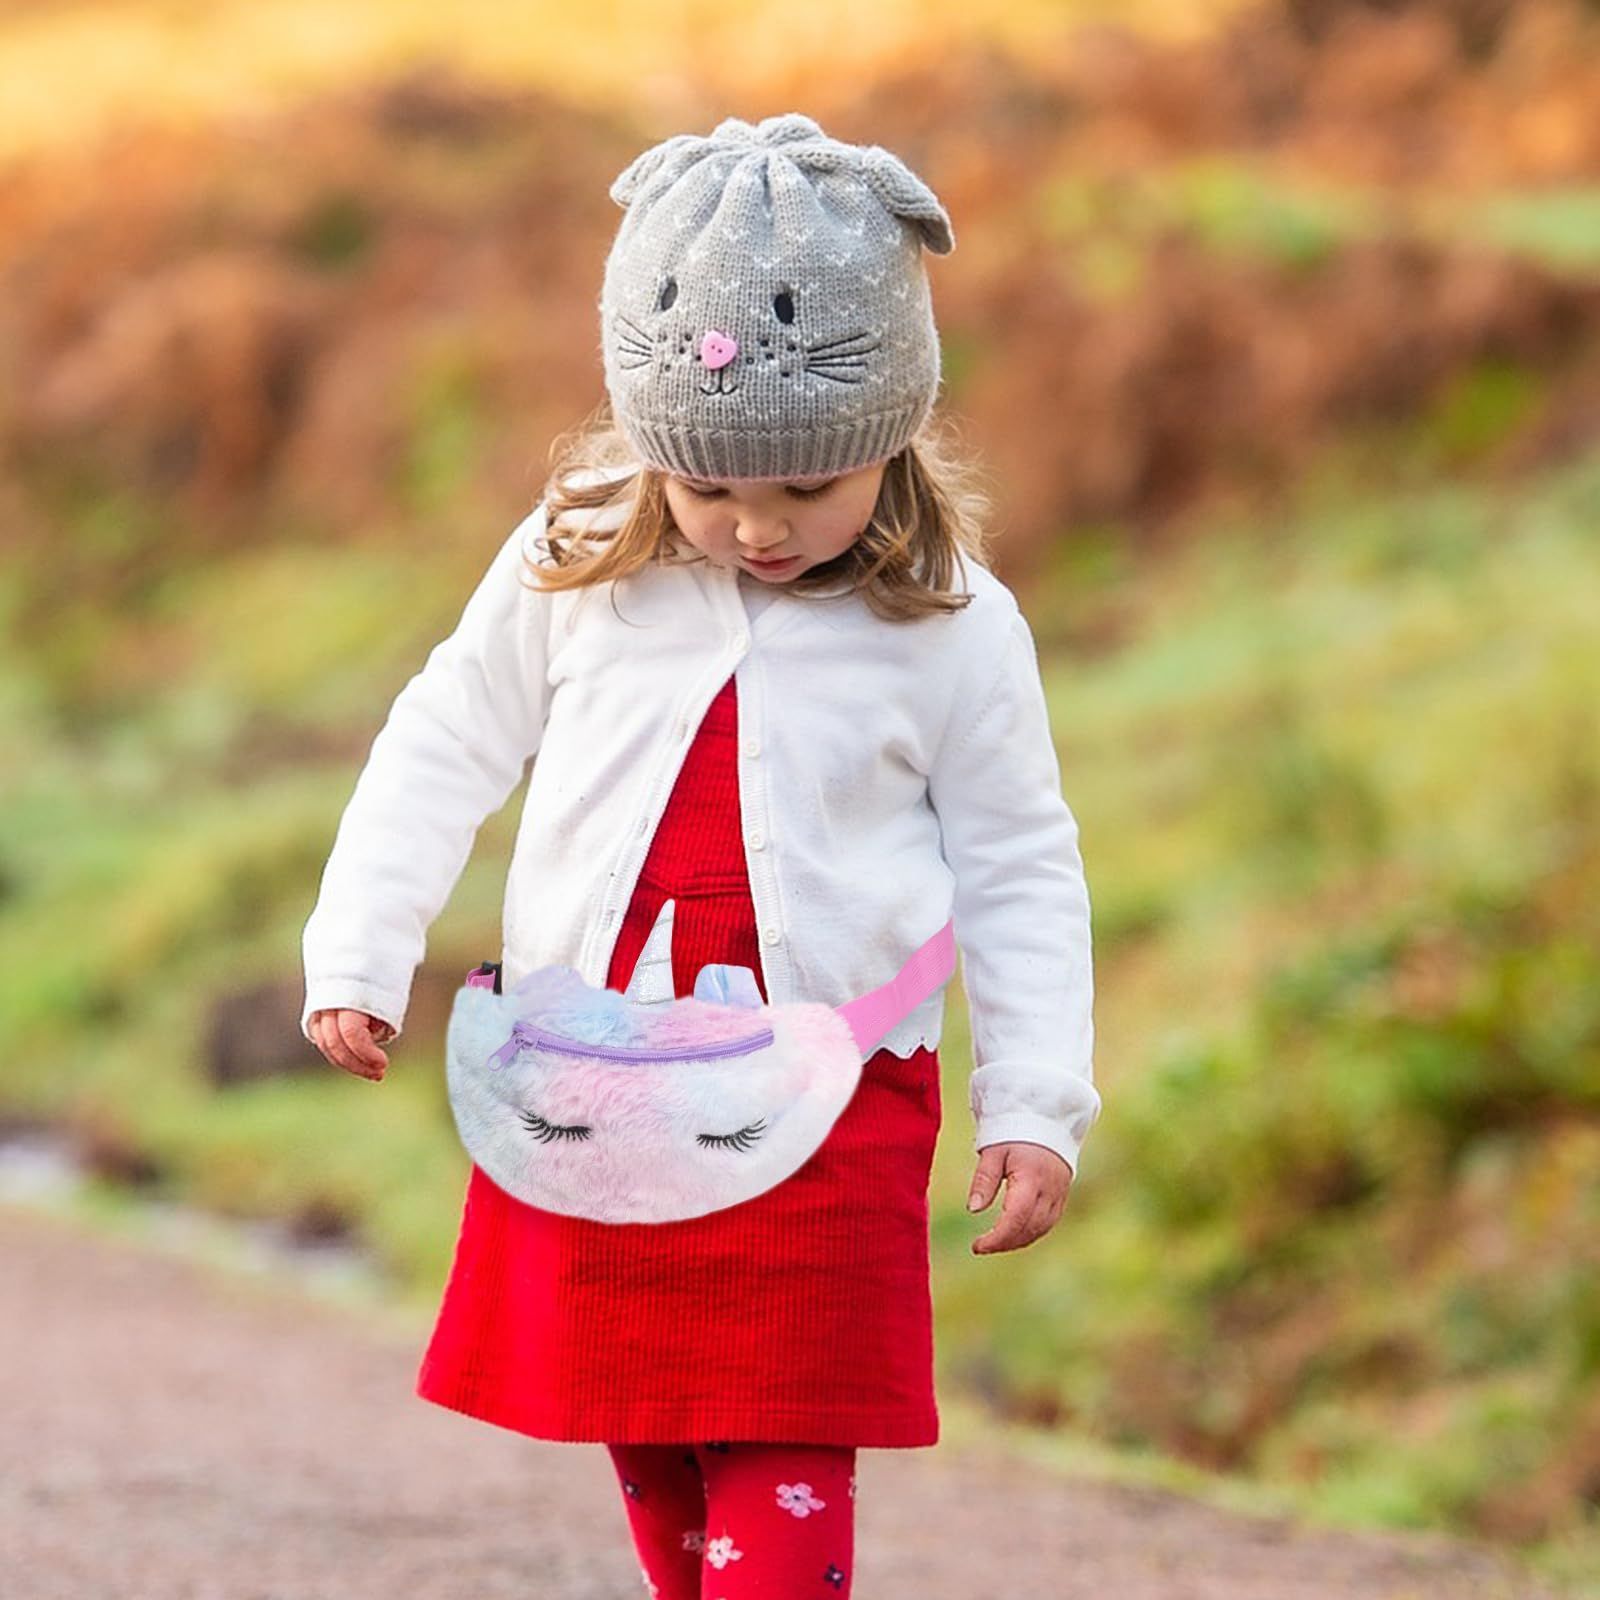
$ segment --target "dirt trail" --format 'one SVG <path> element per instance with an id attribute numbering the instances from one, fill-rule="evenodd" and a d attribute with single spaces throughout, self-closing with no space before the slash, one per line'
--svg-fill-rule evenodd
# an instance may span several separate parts
<path id="1" fill-rule="evenodd" d="M 531 1440 L 445 1412 L 412 1396 L 419 1340 L 325 1303 L 96 1233 L 69 1219 L 0 1207 L 0 1590 L 10 1600 L 479 1600 L 636 1600 L 645 1593 L 626 1535 L 622 1504 L 604 1449 Z M 940 1448 L 860 1454 L 856 1600 L 970 1600 L 974 1596 L 1204 1600 L 1539 1600 L 1550 1593 L 1479 1550 L 1438 1541 L 1333 1534 L 1225 1514 L 1175 1495 L 1050 1476 L 985 1450 L 976 1455 Z"/>

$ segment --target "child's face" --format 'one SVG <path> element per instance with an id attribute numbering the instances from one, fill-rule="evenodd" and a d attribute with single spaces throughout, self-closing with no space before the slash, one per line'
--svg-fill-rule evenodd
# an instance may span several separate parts
<path id="1" fill-rule="evenodd" d="M 716 563 L 747 571 L 766 582 L 780 584 L 845 552 L 862 533 L 875 507 L 887 463 L 879 463 L 846 474 L 779 481 L 716 481 L 665 475 L 664 490 L 672 515 L 687 541 Z M 760 561 L 778 558 L 785 564 L 762 567 Z"/>

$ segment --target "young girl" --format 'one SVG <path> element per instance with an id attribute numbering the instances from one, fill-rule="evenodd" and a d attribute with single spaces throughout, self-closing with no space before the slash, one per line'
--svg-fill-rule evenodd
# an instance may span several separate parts
<path id="1" fill-rule="evenodd" d="M 1005 1181 L 1003 1216 L 972 1248 L 1014 1250 L 1055 1225 L 1101 1102 L 1093 1082 L 1089 906 L 1074 817 L 1064 800 L 1031 633 L 1010 591 L 982 565 L 974 497 L 929 428 L 941 362 L 922 250 L 952 250 L 950 219 L 931 190 L 883 147 L 841 144 L 795 113 L 671 137 L 633 160 L 609 191 L 626 212 L 606 264 L 599 313 L 611 426 L 580 440 L 491 564 L 458 624 L 396 698 L 345 810 L 305 935 L 305 1034 L 338 1067 L 381 1082 L 432 922 L 461 874 L 480 823 L 501 807 L 535 758 L 505 895 L 502 983 L 557 962 L 624 993 L 648 944 L 685 997 L 706 963 L 749 966 L 765 1003 L 846 1002 L 881 985 L 953 915 L 971 1021 L 977 1162 L 969 1208 L 986 1208 Z M 646 1586 L 660 1600 L 850 1594 L 856 1450 L 936 1444 L 927 1193 L 940 1105 L 941 990 L 908 1014 L 864 1064 L 856 1093 L 808 1163 L 755 1198 L 684 1221 L 617 1225 L 548 1212 L 511 1197 L 472 1166 L 455 1259 L 416 1389 L 423 1398 L 533 1437 L 608 1445 Z"/>

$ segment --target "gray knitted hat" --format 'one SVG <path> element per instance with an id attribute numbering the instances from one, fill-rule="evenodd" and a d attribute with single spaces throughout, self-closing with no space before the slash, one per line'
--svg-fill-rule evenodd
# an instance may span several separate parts
<path id="1" fill-rule="evenodd" d="M 678 134 L 640 154 L 613 182 L 609 195 L 626 210 L 605 266 L 599 310 L 606 385 L 617 424 L 641 459 L 663 471 L 715 480 L 803 478 L 847 471 L 888 459 L 908 442 L 934 404 L 941 358 L 921 246 L 943 255 L 955 247 L 950 219 L 935 194 L 890 151 L 832 140 L 811 117 L 790 112 L 752 123 L 728 117 L 708 136 Z"/>

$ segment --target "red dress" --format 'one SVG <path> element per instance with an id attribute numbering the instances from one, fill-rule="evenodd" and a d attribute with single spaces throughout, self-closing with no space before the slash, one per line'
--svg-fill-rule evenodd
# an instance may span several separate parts
<path id="1" fill-rule="evenodd" d="M 881 1049 L 866 1061 L 857 1091 L 816 1153 L 797 1172 L 751 1200 L 695 1218 L 665 1223 L 608 1224 L 546 1211 L 509 1196 L 473 1164 L 453 1264 L 415 1391 L 426 1400 L 533 1437 L 571 1441 L 654 1443 L 739 1439 L 884 1447 L 928 1446 L 938 1441 L 929 1263 L 928 1181 L 941 1115 L 938 1051 L 921 1046 L 905 1059 Z M 665 899 L 674 898 L 672 951 L 675 994 L 690 995 L 702 964 L 748 965 L 766 997 L 743 849 L 736 760 L 736 679 L 730 677 L 707 711 L 661 820 L 616 944 L 606 986 L 623 992 Z"/>

